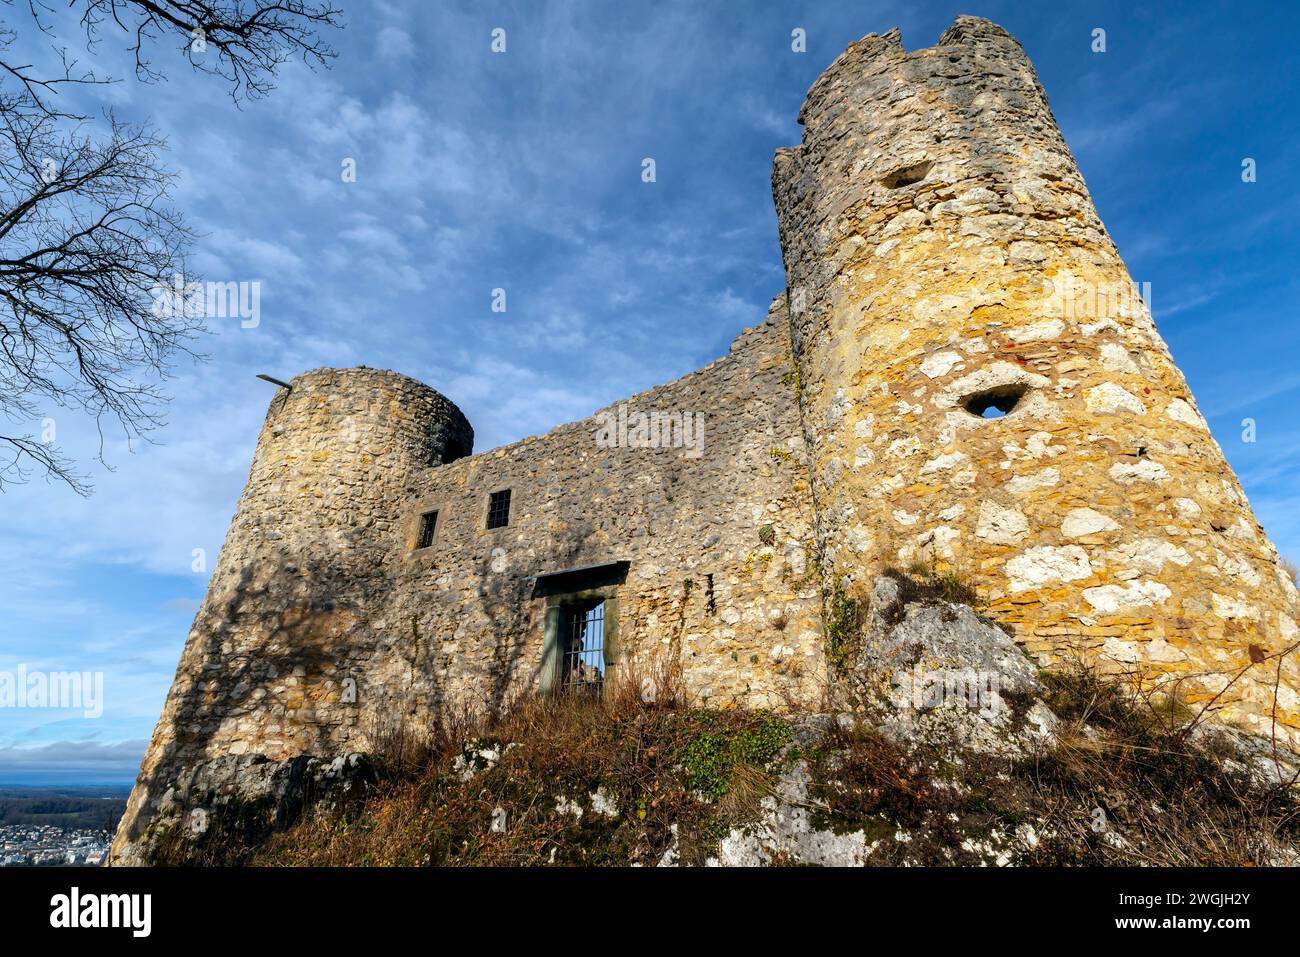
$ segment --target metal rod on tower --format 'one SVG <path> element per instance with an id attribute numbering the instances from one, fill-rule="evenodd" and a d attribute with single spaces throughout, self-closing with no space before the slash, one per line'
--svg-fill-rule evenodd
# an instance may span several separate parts
<path id="1" fill-rule="evenodd" d="M 265 374 L 257 374 L 256 377 L 260 379 L 276 385 L 290 391 L 292 390 L 292 385 L 288 383 Z"/>

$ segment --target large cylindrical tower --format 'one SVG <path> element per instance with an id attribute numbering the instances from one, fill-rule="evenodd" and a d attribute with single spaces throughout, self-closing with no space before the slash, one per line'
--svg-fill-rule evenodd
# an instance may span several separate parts
<path id="1" fill-rule="evenodd" d="M 1028 58 L 1012 36 L 988 21 L 963 16 L 930 48 L 905 53 L 896 30 L 850 46 L 814 85 L 801 112 L 803 144 L 777 153 L 773 177 L 786 269 L 804 429 L 812 455 L 817 524 L 827 591 L 858 588 L 873 570 L 916 563 L 952 570 L 973 582 L 994 613 L 1044 662 L 1080 653 L 1155 679 L 1183 677 L 1182 690 L 1254 731 L 1270 732 L 1279 662 L 1278 729 L 1284 741 L 1300 742 L 1300 667 L 1287 649 L 1297 638 L 1296 590 L 1259 525 L 1096 212 Z"/>
<path id="2" fill-rule="evenodd" d="M 187 811 L 186 791 L 211 793 L 247 784 L 238 771 L 252 759 L 279 761 L 303 755 L 332 757 L 357 746 L 366 709 L 357 704 L 355 681 L 382 641 L 376 622 L 391 591 L 403 550 L 405 505 L 417 491 L 417 478 L 430 468 L 472 452 L 473 431 L 461 411 L 438 392 L 404 375 L 364 368 L 315 370 L 297 377 L 273 397 L 259 439 L 248 479 L 113 846 L 109 859 L 122 864 L 147 858 L 147 830 L 162 810 Z"/>

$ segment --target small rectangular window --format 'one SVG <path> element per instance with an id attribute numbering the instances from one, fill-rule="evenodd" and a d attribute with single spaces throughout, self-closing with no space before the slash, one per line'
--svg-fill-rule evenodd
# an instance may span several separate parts
<path id="1" fill-rule="evenodd" d="M 509 522 L 511 495 L 510 489 L 490 493 L 486 528 L 493 529 L 508 526 Z"/>
<path id="2" fill-rule="evenodd" d="M 433 542 L 436 530 L 438 515 L 436 510 L 422 514 L 421 518 L 418 538 L 416 547 L 421 549 L 430 547 Z"/>

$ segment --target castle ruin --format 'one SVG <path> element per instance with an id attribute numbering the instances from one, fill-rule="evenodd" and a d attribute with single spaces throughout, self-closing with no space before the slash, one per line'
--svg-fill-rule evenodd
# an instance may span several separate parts
<path id="1" fill-rule="evenodd" d="M 961 575 L 1036 662 L 1049 666 L 1080 656 L 1153 679 L 1182 677 L 1185 697 L 1214 705 L 1223 721 L 1300 746 L 1300 665 L 1281 651 L 1297 641 L 1297 591 L 1256 519 L 1097 214 L 1027 56 L 1010 34 L 986 20 L 960 16 L 933 47 L 905 52 L 896 30 L 853 43 L 814 84 L 800 113 L 803 143 L 777 152 L 772 179 L 788 284 L 765 318 L 711 365 L 550 433 L 475 455 L 471 425 L 448 398 L 403 375 L 363 368 L 314 370 L 296 378 L 272 399 L 243 494 L 110 855 L 116 863 L 145 862 L 163 819 L 184 826 L 233 777 L 267 772 L 306 755 L 328 761 L 365 748 L 378 723 L 505 706 L 515 696 L 606 685 L 622 674 L 648 674 L 667 663 L 691 699 L 710 706 L 823 708 L 835 676 L 828 649 L 831 610 L 885 568 L 922 564 Z"/>

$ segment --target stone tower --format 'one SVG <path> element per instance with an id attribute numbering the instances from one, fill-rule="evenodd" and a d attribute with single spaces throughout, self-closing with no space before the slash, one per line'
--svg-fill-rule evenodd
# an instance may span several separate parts
<path id="1" fill-rule="evenodd" d="M 224 784 L 254 754 L 274 759 L 333 754 L 337 738 L 360 719 L 345 685 L 354 675 L 383 673 L 375 661 L 388 657 L 376 628 L 397 571 L 389 539 L 406 535 L 396 503 L 412 497 L 417 478 L 435 466 L 470 454 L 473 430 L 459 409 L 436 391 L 404 375 L 364 368 L 316 370 L 297 377 L 273 398 L 257 443 L 249 477 L 191 632 L 112 850 L 114 860 L 129 860 L 136 843 L 185 768 Z"/>
<path id="2" fill-rule="evenodd" d="M 918 563 L 956 571 L 974 583 L 991 608 L 1043 662 L 1081 654 L 1154 677 L 1166 672 L 1187 678 L 1182 690 L 1223 708 L 1223 716 L 1268 734 L 1279 653 L 1297 639 L 1296 590 L 1259 525 L 1100 220 L 1025 51 L 1005 30 L 983 19 L 960 16 L 933 47 L 906 53 L 896 30 L 853 43 L 814 84 L 801 111 L 802 144 L 777 152 L 773 174 L 822 565 L 828 590 L 853 592 L 874 569 Z M 1295 738 L 1300 671 L 1295 654 L 1283 658 L 1278 703 L 1282 739 Z"/>

